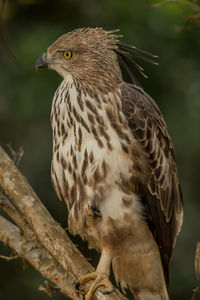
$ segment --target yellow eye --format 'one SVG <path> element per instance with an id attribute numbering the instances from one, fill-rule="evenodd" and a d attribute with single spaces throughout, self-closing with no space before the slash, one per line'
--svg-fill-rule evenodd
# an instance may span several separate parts
<path id="1" fill-rule="evenodd" d="M 72 52 L 70 50 L 66 50 L 68 51 L 65 51 L 63 55 L 64 55 L 65 59 L 70 59 L 72 56 Z"/>

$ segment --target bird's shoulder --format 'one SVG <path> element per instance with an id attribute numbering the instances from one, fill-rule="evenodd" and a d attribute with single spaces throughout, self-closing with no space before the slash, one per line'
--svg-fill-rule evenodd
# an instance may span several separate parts
<path id="1" fill-rule="evenodd" d="M 139 129 L 143 130 L 144 129 L 149 129 L 156 125 L 157 129 L 156 133 L 159 134 L 159 131 L 165 138 L 165 142 L 168 144 L 171 151 L 169 152 L 173 152 L 173 145 L 167 130 L 167 127 L 163 117 L 155 101 L 140 87 L 136 85 L 124 83 L 120 86 L 121 96 L 121 100 L 122 110 L 126 118 L 129 122 L 129 126 L 133 131 Z M 146 127 L 148 124 L 148 128 Z M 138 136 L 140 132 L 139 130 Z"/>

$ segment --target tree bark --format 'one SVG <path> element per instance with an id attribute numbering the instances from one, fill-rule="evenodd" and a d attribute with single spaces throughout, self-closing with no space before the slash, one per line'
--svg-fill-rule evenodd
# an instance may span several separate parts
<path id="1" fill-rule="evenodd" d="M 29 184 L 26 178 L 22 175 L 13 162 L 0 146 L 0 206 L 12 219 L 16 225 L 0 215 L 0 239 L 3 243 L 11 248 L 20 256 L 26 260 L 45 277 L 53 282 L 58 289 L 67 297 L 75 300 L 83 299 L 83 295 L 77 293 L 76 288 L 76 284 L 81 276 L 94 271 L 93 268 L 78 250 L 69 238 L 64 230 L 52 217 L 40 200 Z M 94 299 L 100 300 L 121 300 L 126 299 L 116 288 L 111 295 L 103 295 L 98 289 L 95 294 Z"/>

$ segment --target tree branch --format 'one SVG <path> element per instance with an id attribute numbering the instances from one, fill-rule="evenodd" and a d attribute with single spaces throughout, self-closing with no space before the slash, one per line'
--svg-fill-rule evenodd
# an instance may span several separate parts
<path id="1" fill-rule="evenodd" d="M 66 277 L 67 275 L 61 267 L 56 263 L 55 259 L 51 258 L 51 259 L 47 258 L 45 254 L 40 250 L 32 240 L 28 240 L 22 233 L 17 226 L 16 226 L 1 216 L 0 217 L 0 240 L 5 244 L 16 251 L 19 255 L 25 259 L 37 270 L 44 276 L 56 284 L 60 289 L 63 294 L 70 297 L 75 299 L 76 295 L 74 290 L 72 286 Z"/>
<path id="2" fill-rule="evenodd" d="M 17 224 L 15 225 L 0 215 L 0 240 L 11 248 L 19 255 L 25 259 L 37 270 L 45 277 L 53 282 L 65 296 L 74 299 L 83 299 L 82 295 L 78 295 L 75 286 L 81 276 L 94 271 L 94 269 L 82 255 L 71 241 L 64 230 L 52 217 L 33 190 L 24 176 L 19 171 L 12 161 L 0 146 L 0 188 L 2 192 L 0 194 L 0 206 L 14 221 Z M 95 294 L 96 300 L 112 300 L 110 299 L 120 300 L 127 299 L 120 294 L 118 290 L 114 288 L 114 292 L 110 295 L 103 295 L 99 290 Z"/>

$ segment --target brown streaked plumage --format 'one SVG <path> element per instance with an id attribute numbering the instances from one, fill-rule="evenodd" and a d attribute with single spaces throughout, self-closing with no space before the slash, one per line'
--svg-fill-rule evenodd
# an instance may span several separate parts
<path id="1" fill-rule="evenodd" d="M 98 287 L 103 285 L 107 293 L 112 291 L 112 285 L 109 280 L 110 268 L 112 263 L 115 280 L 121 285 L 122 289 L 129 288 L 137 300 L 168 300 L 168 268 L 174 245 L 182 224 L 182 201 L 174 155 L 174 149 L 164 120 L 156 104 L 144 91 L 139 85 L 135 76 L 134 68 L 146 77 L 143 69 L 135 62 L 134 57 L 152 63 L 156 56 L 132 46 L 119 42 L 115 31 L 105 31 L 100 28 L 81 28 L 62 36 L 50 46 L 47 51 L 36 62 L 36 68 L 47 67 L 56 71 L 63 77 L 63 81 L 56 91 L 52 105 L 51 120 L 53 137 L 52 181 L 58 197 L 65 199 L 69 212 L 68 223 L 71 234 L 78 234 L 89 242 L 89 246 L 101 251 L 101 257 L 95 273 L 90 274 L 79 280 L 82 286 L 89 280 L 93 281 L 84 299 L 92 299 L 93 294 Z M 118 58 L 132 79 L 133 84 L 128 84 L 123 81 Z"/>

